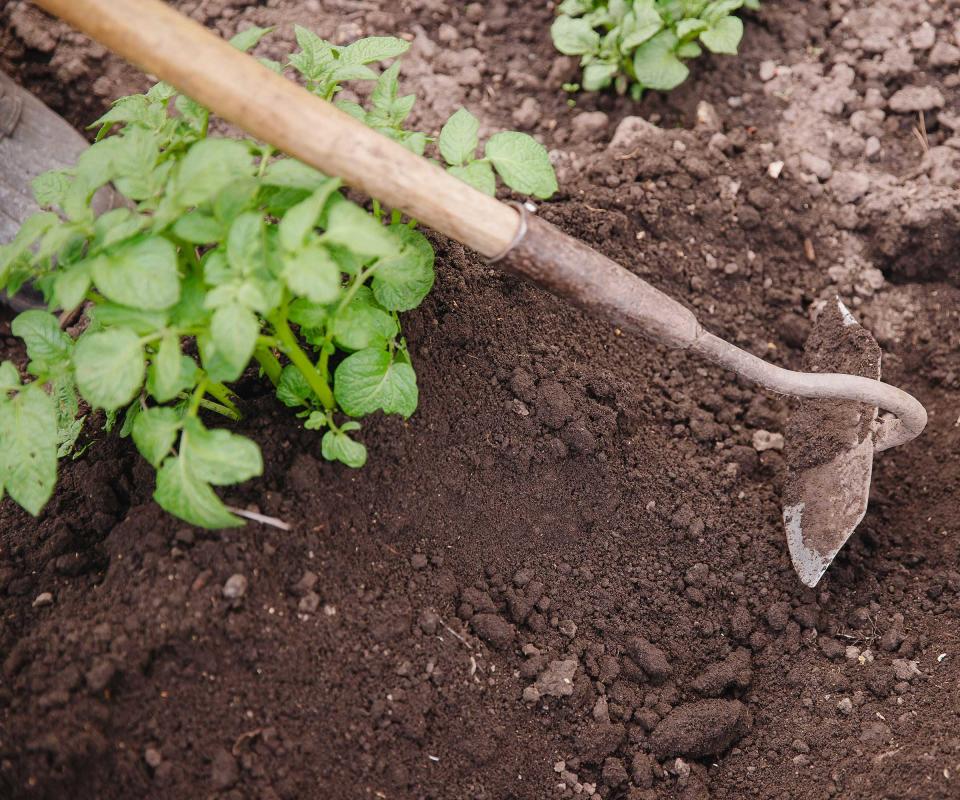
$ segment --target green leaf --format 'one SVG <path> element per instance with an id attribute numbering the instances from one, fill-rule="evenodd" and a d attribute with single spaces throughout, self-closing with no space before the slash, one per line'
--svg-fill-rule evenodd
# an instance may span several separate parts
<path id="1" fill-rule="evenodd" d="M 421 233 L 402 224 L 390 226 L 390 231 L 396 236 L 400 246 L 396 255 L 381 259 L 377 264 L 372 283 L 373 296 L 386 310 L 403 311 L 415 308 L 429 292 L 434 282 L 434 251 L 428 240 Z"/>
<path id="2" fill-rule="evenodd" d="M 243 52 L 251 50 L 264 37 L 273 31 L 274 27 L 264 28 L 252 26 L 233 36 L 229 41 L 233 47 Z"/>
<path id="3" fill-rule="evenodd" d="M 333 47 L 328 43 L 309 30 L 299 25 L 295 25 L 295 35 L 301 51 L 290 56 L 290 63 L 306 77 L 313 79 L 319 78 L 323 67 L 329 64 L 333 59 Z"/>
<path id="4" fill-rule="evenodd" d="M 147 391 L 159 402 L 166 402 L 173 399 L 182 392 L 189 392 L 196 384 L 199 368 L 192 357 L 185 355 L 180 355 L 178 362 L 178 372 L 175 379 L 171 379 L 171 375 L 167 375 L 162 378 L 158 378 L 159 367 L 156 361 L 151 364 L 147 376 Z"/>
<path id="5" fill-rule="evenodd" d="M 359 104 L 352 101 L 342 99 L 334 101 L 334 105 L 338 108 L 351 116 L 361 122 L 366 122 L 367 114 L 366 110 Z"/>
<path id="6" fill-rule="evenodd" d="M 228 232 L 226 256 L 230 266 L 244 275 L 252 275 L 263 268 L 265 255 L 264 253 L 265 235 L 263 216 L 257 212 L 246 212 L 235 219 Z"/>
<path id="7" fill-rule="evenodd" d="M 284 65 L 279 62 L 272 59 L 264 58 L 257 58 L 258 62 L 278 75 L 283 75 L 284 69 Z"/>
<path id="8" fill-rule="evenodd" d="M 408 418 L 416 410 L 418 395 L 415 372 L 408 362 L 383 350 L 365 349 L 350 355 L 339 364 L 335 373 L 334 390 L 335 398 L 341 409 L 350 416 L 361 417 L 379 409 L 387 413 L 396 413 Z"/>
<path id="9" fill-rule="evenodd" d="M 709 2 L 700 14 L 707 24 L 711 26 L 720 19 L 730 14 L 745 5 L 744 0 L 713 0 L 713 2 Z"/>
<path id="10" fill-rule="evenodd" d="M 69 227 L 60 224 L 60 219 L 54 212 L 40 212 L 29 217 L 24 221 L 16 235 L 9 244 L 0 247 L 0 285 L 4 282 L 11 265 L 27 251 L 40 238 L 45 236 L 51 229 L 58 230 Z"/>
<path id="11" fill-rule="evenodd" d="M 324 224 L 325 231 L 323 238 L 325 242 L 341 245 L 359 255 L 369 257 L 380 257 L 394 255 L 398 251 L 397 240 L 371 215 L 359 206 L 336 194 L 331 199 L 326 209 Z"/>
<path id="12" fill-rule="evenodd" d="M 96 251 L 102 251 L 134 236 L 142 230 L 150 221 L 149 217 L 140 215 L 127 208 L 120 207 L 109 211 L 98 217 L 94 224 L 94 239 L 91 250 Z"/>
<path id="13" fill-rule="evenodd" d="M 545 147 L 526 134 L 508 131 L 495 134 L 488 141 L 485 148 L 485 154 L 507 186 L 520 193 L 529 194 L 542 199 L 549 198 L 558 188 L 555 174 Z"/>
<path id="14" fill-rule="evenodd" d="M 565 14 L 571 16 L 579 16 L 591 10 L 594 6 L 594 0 L 564 0 L 557 8 L 558 13 Z"/>
<path id="15" fill-rule="evenodd" d="M 464 108 L 460 108 L 449 118 L 441 130 L 438 142 L 440 153 L 450 166 L 459 166 L 468 161 L 472 160 L 479 143 L 479 121 L 468 111 Z"/>
<path id="16" fill-rule="evenodd" d="M 43 375 L 68 368 L 70 359 L 74 349 L 74 343 L 70 336 L 61 330 L 58 319 L 48 312 L 34 309 L 23 312 L 14 319 L 11 326 L 12 333 L 24 341 L 30 361 L 29 370 L 36 375 Z"/>
<path id="17" fill-rule="evenodd" d="M 159 134 L 141 127 L 128 127 L 118 140 L 114 137 L 107 141 L 119 141 L 111 154 L 111 177 L 116 188 L 125 196 L 134 200 L 144 200 L 154 196 L 163 189 L 167 173 L 171 167 L 171 162 L 157 165 L 162 141 Z"/>
<path id="18" fill-rule="evenodd" d="M 280 244 L 287 251 L 295 252 L 302 248 L 308 236 L 316 228 L 318 220 L 332 193 L 338 189 L 341 183 L 339 179 L 328 179 L 306 199 L 289 209 L 280 222 L 278 227 Z"/>
<path id="19" fill-rule="evenodd" d="M 428 139 L 423 133 L 417 132 L 410 132 L 400 139 L 400 143 L 407 149 L 419 156 L 423 156 Z"/>
<path id="20" fill-rule="evenodd" d="M 132 438 L 140 454 L 155 468 L 170 454 L 181 426 L 180 414 L 176 409 L 167 407 L 154 407 L 143 410 L 137 415 L 132 427 Z"/>
<path id="21" fill-rule="evenodd" d="M 304 375 L 293 364 L 288 364 L 282 370 L 280 380 L 277 385 L 276 392 L 277 398 L 289 407 L 309 406 L 316 403 L 317 397 L 309 385 Z"/>
<path id="22" fill-rule="evenodd" d="M 376 80 L 377 74 L 368 67 L 360 64 L 336 63 L 331 74 L 331 79 L 338 83 L 343 81 L 352 80 Z"/>
<path id="23" fill-rule="evenodd" d="M 710 29 L 700 33 L 700 41 L 713 53 L 721 54 L 736 55 L 744 30 L 743 23 L 737 16 L 725 16 L 714 22 Z"/>
<path id="24" fill-rule="evenodd" d="M 328 424 L 327 412 L 323 411 L 319 411 L 315 410 L 310 412 L 304 423 L 305 430 L 320 430 Z"/>
<path id="25" fill-rule="evenodd" d="M 207 291 L 201 276 L 190 271 L 185 277 L 181 285 L 181 297 L 179 302 L 169 310 L 171 324 L 181 328 L 202 327 L 207 324 L 209 313 L 204 307 L 204 301 Z"/>
<path id="26" fill-rule="evenodd" d="M 397 98 L 399 87 L 399 78 L 400 62 L 396 61 L 380 75 L 370 97 L 370 101 L 374 108 L 389 114 L 392 104 Z"/>
<path id="27" fill-rule="evenodd" d="M 120 98 L 114 102 L 112 108 L 87 128 L 101 127 L 96 140 L 102 139 L 115 123 L 139 124 L 153 130 L 159 129 L 166 122 L 165 104 L 175 92 L 171 86 L 169 95 L 161 96 L 160 88 L 168 85 L 158 84 L 146 95 L 134 95 Z"/>
<path id="28" fill-rule="evenodd" d="M 348 305 L 335 316 L 331 322 L 331 331 L 337 346 L 344 350 L 355 351 L 371 348 L 381 349 L 399 333 L 399 326 L 393 315 L 389 313 L 377 304 L 371 289 L 366 286 L 360 286 Z"/>
<path id="29" fill-rule="evenodd" d="M 71 179 L 65 171 L 54 171 L 45 172 L 32 180 L 31 185 L 34 198 L 37 204 L 42 207 L 51 207 L 61 204 L 71 184 Z"/>
<path id="30" fill-rule="evenodd" d="M 220 190 L 213 202 L 214 216 L 226 227 L 233 223 L 240 214 L 257 207 L 257 202 L 260 190 L 260 183 L 254 178 L 245 176 L 231 182 Z"/>
<path id="31" fill-rule="evenodd" d="M 324 304 L 333 302 L 339 297 L 341 289 L 341 277 L 340 268 L 327 249 L 322 244 L 311 244 L 296 253 L 285 255 L 283 259 L 283 280 L 294 294 L 305 297 L 313 303 Z"/>
<path id="32" fill-rule="evenodd" d="M 689 41 L 682 44 L 677 48 L 676 53 L 679 58 L 694 58 L 698 57 L 702 54 L 702 50 L 698 44 L 693 41 Z"/>
<path id="33" fill-rule="evenodd" d="M 617 63 L 592 62 L 584 68 L 582 83 L 583 89 L 587 91 L 597 91 L 605 88 L 610 85 L 612 79 L 619 69 Z"/>
<path id="34" fill-rule="evenodd" d="M 52 494 L 56 481 L 57 453 L 58 448 L 57 435 L 58 430 L 54 400 L 35 382 L 20 389 L 14 397 L 5 402 L 0 402 L 0 497 L 4 488 L 14 501 L 34 516 L 38 515 Z"/>
<path id="35" fill-rule="evenodd" d="M 169 240 L 159 236 L 140 239 L 94 259 L 91 264 L 94 283 L 103 295 L 114 302 L 134 308 L 149 310 L 167 309 L 177 303 L 180 295 L 180 284 L 177 266 L 177 250 Z"/>
<path id="36" fill-rule="evenodd" d="M 59 421 L 57 432 L 57 450 L 56 455 L 58 459 L 65 457 L 73 452 L 77 440 L 83 428 L 86 416 L 79 418 Z M 80 456 L 78 452 L 74 457 Z"/>
<path id="37" fill-rule="evenodd" d="M 240 376 L 252 357 L 260 330 L 260 324 L 255 314 L 246 307 L 239 305 L 227 305 L 216 309 L 212 317 L 210 327 L 210 336 L 219 368 L 216 380 L 236 380 Z M 207 367 L 208 353 L 202 356 Z"/>
<path id="38" fill-rule="evenodd" d="M 229 139 L 204 139 L 192 145 L 180 163 L 174 184 L 174 198 L 185 206 L 199 205 L 215 197 L 222 188 L 238 178 L 253 175 L 253 161 L 249 146 L 241 141 Z"/>
<path id="39" fill-rule="evenodd" d="M 167 332 L 162 336 L 157 352 L 152 361 L 148 378 L 148 389 L 158 402 L 166 402 L 172 399 L 184 388 L 182 356 L 179 338 L 174 332 Z"/>
<path id="40" fill-rule="evenodd" d="M 639 47 L 634 53 L 634 68 L 637 80 L 645 87 L 662 91 L 669 91 L 683 82 L 689 74 L 689 70 L 679 59 L 674 51 L 678 43 L 677 36 L 667 29 Z"/>
<path id="41" fill-rule="evenodd" d="M 707 23 L 700 19 L 684 19 L 677 24 L 675 31 L 676 35 L 681 41 L 685 39 L 694 37 L 709 27 Z"/>
<path id="42" fill-rule="evenodd" d="M 330 430 L 326 432 L 322 438 L 321 449 L 324 458 L 331 461 L 339 461 L 352 468 L 361 468 L 367 461 L 367 448 L 361 443 L 355 441 L 341 431 Z"/>
<path id="43" fill-rule="evenodd" d="M 625 23 L 620 48 L 625 54 L 649 39 L 660 31 L 664 26 L 663 19 L 655 7 L 653 0 L 642 0 L 634 3 L 633 14 Z"/>
<path id="44" fill-rule="evenodd" d="M 409 43 L 399 38 L 387 36 L 375 36 L 361 39 L 354 42 L 340 50 L 340 62 L 354 64 L 366 64 L 381 61 L 399 56 L 407 52 L 410 47 Z"/>
<path id="45" fill-rule="evenodd" d="M 494 196 L 496 191 L 496 181 L 492 166 L 488 161 L 482 160 L 468 162 L 465 166 L 451 166 L 447 168 L 448 172 L 478 190 L 489 196 Z"/>
<path id="46" fill-rule="evenodd" d="M 283 158 L 269 164 L 261 181 L 264 185 L 313 191 L 319 188 L 331 178 L 293 158 Z"/>
<path id="47" fill-rule="evenodd" d="M 143 349 L 138 336 L 131 329 L 119 328 L 106 331 L 85 334 L 77 341 L 73 359 L 77 383 L 80 393 L 91 406 L 110 410 L 119 408 L 130 402 L 136 395 L 144 381 L 145 365 Z"/>
<path id="48" fill-rule="evenodd" d="M 262 474 L 263 462 L 258 446 L 251 440 L 223 429 L 207 429 L 197 418 L 187 418 L 184 422 L 184 430 L 180 448 L 181 456 L 187 458 L 192 472 L 202 480 L 218 486 L 234 484 Z"/>
<path id="49" fill-rule="evenodd" d="M 562 53 L 568 55 L 582 55 L 596 52 L 600 44 L 600 36 L 593 28 L 589 22 L 583 19 L 575 19 L 565 15 L 556 17 L 551 27 L 551 37 L 556 48 Z"/>
<path id="50" fill-rule="evenodd" d="M 114 159 L 118 151 L 128 146 L 130 141 L 124 142 L 122 137 L 110 137 L 94 144 L 78 155 L 73 171 L 78 180 L 73 186 L 84 191 L 84 201 L 88 198 L 94 190 L 110 181 L 115 174 Z"/>
<path id="51" fill-rule="evenodd" d="M 297 298 L 289 305 L 289 320 L 306 329 L 319 329 L 325 326 L 328 316 L 328 311 L 326 307 L 315 304 L 304 298 Z"/>
<path id="52" fill-rule="evenodd" d="M 243 520 L 231 513 L 227 509 L 208 484 L 199 478 L 190 465 L 184 454 L 167 458 L 158 472 L 154 500 L 165 510 L 177 517 L 197 526 L 213 529 L 243 526 Z"/>
<path id="53" fill-rule="evenodd" d="M 167 323 L 167 313 L 156 311 L 147 311 L 109 303 L 96 304 L 88 313 L 91 319 L 91 330 L 97 329 L 122 327 L 131 329 L 140 336 L 145 336 L 153 333 L 165 327 Z"/>
<path id="54" fill-rule="evenodd" d="M 177 96 L 174 102 L 174 106 L 179 113 L 181 120 L 185 123 L 188 128 L 201 135 L 207 127 L 209 123 L 210 112 L 198 102 L 187 96 L 182 94 Z"/>
<path id="55" fill-rule="evenodd" d="M 14 389 L 19 389 L 20 385 L 20 378 L 19 373 L 15 365 L 9 361 L 4 361 L 0 363 L 0 404 L 6 399 L 6 393 Z"/>
<path id="56" fill-rule="evenodd" d="M 141 412 L 142 408 L 139 402 L 135 401 L 128 406 L 125 412 L 122 424 L 118 434 L 121 438 L 128 438 L 132 433 L 132 428 L 134 423 Z M 111 422 L 108 415 L 108 422 Z"/>
<path id="57" fill-rule="evenodd" d="M 205 244 L 220 241 L 223 236 L 223 228 L 220 222 L 212 216 L 203 213 L 198 211 L 194 211 L 183 216 L 173 226 L 173 234 L 178 238 L 186 242 L 194 244 Z"/>

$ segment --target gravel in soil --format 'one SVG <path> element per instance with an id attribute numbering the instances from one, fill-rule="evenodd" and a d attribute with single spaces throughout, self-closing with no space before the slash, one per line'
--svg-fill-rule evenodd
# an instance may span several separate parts
<path id="1" fill-rule="evenodd" d="M 548 44 L 549 8 L 521 4 L 187 1 L 177 6 L 226 35 L 248 24 L 280 25 L 264 56 L 286 49 L 297 21 L 339 41 L 398 30 L 413 39 L 405 83 L 421 92 L 420 121 L 428 127 L 465 102 L 487 128 L 527 126 L 552 149 L 562 189 L 539 213 L 687 303 L 710 329 L 779 364 L 798 367 L 812 316 L 838 293 L 882 344 L 885 379 L 917 394 L 931 414 L 922 439 L 877 456 L 868 516 L 815 591 L 802 588 L 789 565 L 779 511 L 787 404 L 685 355 L 631 338 L 490 267 L 456 244 L 437 237 L 438 287 L 405 321 L 421 385 L 421 408 L 409 422 L 378 418 L 366 431 L 370 462 L 358 473 L 322 461 L 318 444 L 251 378 L 240 387 L 249 413 L 240 427 L 264 449 L 265 476 L 229 492 L 228 502 L 286 519 L 290 533 L 257 526 L 222 533 L 191 529 L 162 514 L 150 501 L 152 475 L 130 446 L 91 428 L 84 458 L 63 464 L 57 495 L 39 520 L 0 505 L 0 795 L 12 797 L 261 797 L 531 798 L 954 797 L 960 768 L 958 485 L 958 290 L 956 2 L 769 2 L 749 23 L 742 59 L 703 59 L 686 85 L 667 98 L 580 97 L 572 110 L 557 86 L 574 73 Z M 113 96 L 146 87 L 137 73 L 21 1 L 0 9 L 0 65 L 77 125 L 96 117 Z M 3 321 L 3 357 L 23 358 Z"/>

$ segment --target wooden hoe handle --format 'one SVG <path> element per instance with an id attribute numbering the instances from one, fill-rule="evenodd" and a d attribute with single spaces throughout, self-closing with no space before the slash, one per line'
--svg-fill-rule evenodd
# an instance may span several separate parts
<path id="1" fill-rule="evenodd" d="M 531 217 L 527 226 L 514 208 L 482 193 L 263 65 L 194 21 L 158 0 L 33 0 L 36 5 L 56 15 L 147 72 L 155 75 L 249 134 L 346 183 L 491 258 L 510 250 L 524 226 L 527 233 L 501 264 L 621 326 L 641 331 L 672 346 L 687 347 L 694 341 L 700 328 L 689 310 L 639 278 L 541 220 Z"/>

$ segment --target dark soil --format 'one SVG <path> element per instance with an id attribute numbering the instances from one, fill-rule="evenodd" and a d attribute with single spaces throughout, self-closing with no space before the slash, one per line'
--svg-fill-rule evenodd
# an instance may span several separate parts
<path id="1" fill-rule="evenodd" d="M 960 334 L 956 250 L 903 267 L 928 226 L 943 243 L 957 239 L 955 189 L 944 182 L 958 93 L 955 67 L 927 67 L 929 48 L 902 44 L 927 19 L 943 43 L 952 42 L 956 3 L 772 1 L 750 23 L 741 59 L 706 59 L 670 99 L 584 98 L 571 110 L 558 86 L 569 67 L 548 44 L 549 6 L 518 2 L 486 4 L 183 0 L 175 4 L 227 35 L 248 23 L 281 25 L 264 54 L 284 52 L 295 20 L 337 39 L 400 31 L 416 36 L 407 81 L 422 92 L 421 117 L 429 126 L 462 101 L 493 127 L 515 127 L 525 97 L 537 101 L 531 129 L 555 151 L 563 192 L 539 213 L 691 306 L 706 327 L 775 362 L 799 368 L 812 314 L 838 292 L 884 347 L 884 379 L 918 395 L 931 417 L 919 441 L 877 455 L 870 511 L 817 589 L 806 590 L 793 574 L 780 521 L 781 450 L 757 448 L 755 433 L 784 431 L 789 405 L 690 357 L 619 333 L 437 237 L 438 287 L 405 322 L 420 381 L 421 407 L 408 423 L 382 417 L 364 428 L 370 463 L 358 472 L 323 462 L 318 443 L 252 379 L 242 386 L 249 413 L 240 428 L 260 442 L 266 475 L 228 494 L 227 501 L 286 519 L 292 532 L 259 527 L 215 533 L 184 527 L 151 503 L 152 472 L 128 444 L 94 430 L 83 458 L 63 464 L 57 495 L 37 521 L 6 502 L 0 508 L 0 796 L 14 798 L 588 798 L 943 798 L 960 796 L 960 557 L 958 549 Z M 134 71 L 19 1 L 0 8 L 0 66 L 79 126 L 101 113 L 111 98 L 147 85 Z M 916 114 L 852 120 L 874 89 L 884 102 L 908 83 L 939 87 L 946 104 L 927 113 L 927 156 L 912 133 Z M 826 143 L 837 175 L 817 179 L 799 150 Z M 883 144 L 876 157 L 840 142 L 862 122 Z M 924 73 L 878 72 L 905 47 Z M 701 99 L 714 104 L 722 132 L 694 111 Z M 850 92 L 839 115 L 823 112 L 834 92 Z M 4 321 L 3 356 L 23 358 Z M 619 121 L 630 114 L 661 122 L 654 128 Z M 883 6 L 867 23 L 845 16 Z M 777 159 L 787 166 L 776 180 L 767 171 Z M 769 76 L 765 60 L 792 69 Z M 811 130 L 824 142 L 799 145 Z"/>

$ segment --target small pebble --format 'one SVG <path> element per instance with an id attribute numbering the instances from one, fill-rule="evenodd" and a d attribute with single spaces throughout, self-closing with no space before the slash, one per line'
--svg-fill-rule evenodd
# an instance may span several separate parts
<path id="1" fill-rule="evenodd" d="M 299 600 L 298 609 L 301 613 L 314 613 L 319 608 L 320 602 L 320 596 L 315 592 L 309 591 Z"/>
<path id="2" fill-rule="evenodd" d="M 243 574 L 234 574 L 226 581 L 222 589 L 223 596 L 228 599 L 237 599 L 243 596 L 246 592 L 248 585 L 248 580 Z"/>
<path id="3" fill-rule="evenodd" d="M 763 452 L 769 450 L 783 450 L 784 446 L 784 438 L 783 434 L 771 432 L 764 430 L 758 430 L 753 433 L 752 442 L 754 449 L 758 452 Z"/>
<path id="4" fill-rule="evenodd" d="M 523 568 L 518 570 L 513 577 L 513 581 L 514 585 L 521 588 L 525 586 L 533 579 L 534 575 L 533 571 L 527 568 Z"/>
<path id="5" fill-rule="evenodd" d="M 803 170 L 814 175 L 821 181 L 826 181 L 830 179 L 833 173 L 833 169 L 831 164 L 828 160 L 806 151 L 800 155 L 800 165 Z"/>
<path id="6" fill-rule="evenodd" d="M 849 697 L 845 697 L 837 703 L 837 708 L 840 713 L 846 716 L 851 714 L 853 710 L 853 705 L 852 701 Z"/>
<path id="7" fill-rule="evenodd" d="M 413 569 L 420 570 L 426 568 L 428 564 L 428 560 L 425 554 L 421 553 L 414 553 L 410 559 L 410 563 Z"/>
<path id="8" fill-rule="evenodd" d="M 150 768 L 156 769 L 162 762 L 162 755 L 159 750 L 153 747 L 147 747 L 144 752 L 144 760 Z"/>
<path id="9" fill-rule="evenodd" d="M 52 605 L 54 601 L 52 593 L 48 592 L 39 593 L 32 604 L 33 607 L 38 608 Z"/>

